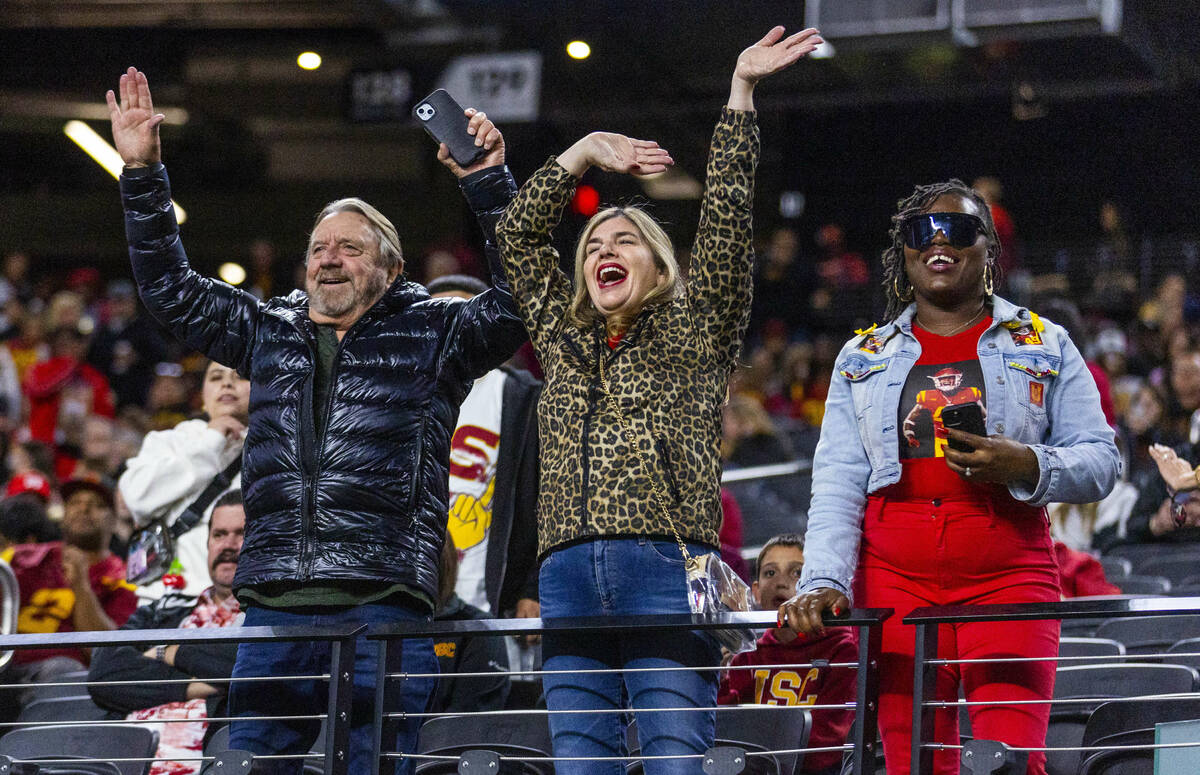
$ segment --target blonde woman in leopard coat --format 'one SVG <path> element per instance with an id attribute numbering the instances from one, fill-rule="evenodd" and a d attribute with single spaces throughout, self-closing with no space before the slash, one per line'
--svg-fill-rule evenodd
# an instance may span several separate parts
<path id="1" fill-rule="evenodd" d="M 542 456 L 539 504 L 540 600 L 544 617 L 688 613 L 683 555 L 673 536 L 676 530 L 693 555 L 718 547 L 720 408 L 749 319 L 752 268 L 751 213 L 758 140 L 752 94 L 757 81 L 792 64 L 821 42 L 814 29 L 786 37 L 779 26 L 739 55 L 728 102 L 713 135 L 700 223 L 686 283 L 681 278 L 669 238 L 648 214 L 634 207 L 607 208 L 588 221 L 576 248 L 574 289 L 551 245 L 551 231 L 589 167 L 636 175 L 663 172 L 673 161 L 657 144 L 608 133 L 592 133 L 549 162 L 523 186 L 496 230 L 505 270 L 547 379 L 538 409 Z M 714 707 L 718 682 L 714 671 L 636 672 L 639 668 L 716 666 L 720 651 L 706 634 L 686 633 L 597 636 L 546 635 L 543 647 L 546 671 L 544 685 L 550 710 L 613 709 L 614 713 L 552 714 L 550 720 L 556 757 L 609 757 L 625 755 L 625 735 L 619 711 L 626 696 L 635 712 L 643 755 L 687 758 L 647 759 L 644 767 L 649 775 L 698 772 L 696 757 L 713 744 L 713 712 L 696 711 L 636 713 L 641 708 Z M 624 773 L 621 761 L 571 761 L 570 772 L 591 775 Z M 597 669 L 620 669 L 623 673 L 587 673 Z"/>

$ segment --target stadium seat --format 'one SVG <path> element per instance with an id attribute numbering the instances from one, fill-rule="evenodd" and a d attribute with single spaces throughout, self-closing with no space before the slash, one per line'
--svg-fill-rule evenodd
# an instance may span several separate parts
<path id="1" fill-rule="evenodd" d="M 740 706 L 718 708 L 716 712 L 716 738 L 743 747 L 745 743 L 761 746 L 763 750 L 774 751 L 803 748 L 808 745 L 812 727 L 812 713 L 804 706 L 791 706 L 784 710 L 771 707 Z M 791 754 L 776 754 L 780 772 L 789 775 L 803 763 L 803 755 Z"/>
<path id="2" fill-rule="evenodd" d="M 1113 744 L 1114 750 L 1095 752 L 1085 757 L 1078 771 L 1078 775 L 1155 775 L 1153 750 L 1121 750 L 1120 746 L 1145 745 L 1154 743 L 1154 731 L 1152 728 L 1118 735 L 1103 740 L 1099 744 Z"/>
<path id="3" fill-rule="evenodd" d="M 1111 665 L 1086 665 L 1059 668 L 1056 672 L 1054 699 L 1089 698 L 1135 697 L 1148 694 L 1192 693 L 1200 683 L 1200 676 L 1195 669 L 1180 665 L 1132 663 L 1120 663 Z"/>
<path id="4" fill-rule="evenodd" d="M 735 741 L 723 740 L 719 736 L 714 742 L 714 748 L 725 747 L 735 747 L 746 751 L 747 755 L 742 775 L 792 775 L 791 771 L 783 771 L 776 756 L 767 753 L 768 749 L 762 746 Z M 626 775 L 644 775 L 644 764 L 640 761 L 634 761 L 626 768 Z M 698 766 L 696 772 L 703 772 Z"/>
<path id="5" fill-rule="evenodd" d="M 96 705 L 89 696 L 82 697 L 60 697 L 35 700 L 22 709 L 16 721 L 31 724 L 43 724 L 70 721 L 88 721 L 105 719 L 110 715 L 107 710 Z"/>
<path id="6" fill-rule="evenodd" d="M 1092 657 L 1112 657 L 1125 655 L 1126 651 L 1123 644 L 1115 640 L 1107 638 L 1075 637 L 1061 637 L 1059 644 L 1058 656 L 1079 658 Z M 1059 662 L 1059 667 L 1064 667 L 1083 664 L 1119 664 L 1121 660 L 1108 658 L 1091 661 L 1084 659 L 1073 659 Z"/>
<path id="7" fill-rule="evenodd" d="M 113 762 L 96 762 L 74 761 L 67 759 L 61 759 L 54 762 L 37 762 L 32 765 L 37 767 L 36 775 L 121 775 L 120 769 Z M 15 773 L 20 772 L 14 765 L 9 770 L 11 757 L 0 755 L 0 772 L 6 773 L 11 772 Z"/>
<path id="8" fill-rule="evenodd" d="M 1084 746 L 1102 745 L 1104 740 L 1109 740 L 1116 735 L 1147 729 L 1151 730 L 1151 742 L 1153 742 L 1153 724 L 1200 718 L 1200 697 L 1185 697 L 1166 700 L 1139 700 L 1103 703 L 1094 710 L 1088 720 L 1082 742 Z M 1152 756 L 1153 752 L 1147 751 Z"/>
<path id="9" fill-rule="evenodd" d="M 28 684 L 23 692 L 32 698 L 29 702 L 60 697 L 87 697 L 89 694 L 86 686 L 63 686 L 58 684 L 86 682 L 88 673 L 86 670 L 63 673 L 55 676 L 52 682 L 44 684 L 40 683 Z"/>
<path id="10" fill-rule="evenodd" d="M 224 724 L 210 736 L 203 750 L 203 756 L 212 757 L 229 750 L 230 728 L 228 724 Z M 322 775 L 324 771 L 323 759 L 308 758 L 304 760 L 303 775 Z M 311 751 L 324 755 L 324 741 L 325 727 L 323 722 L 318 738 L 311 747 Z M 206 762 L 201 771 L 201 775 L 217 775 L 218 771 L 213 766 L 213 762 Z"/>
<path id="11" fill-rule="evenodd" d="M 1085 665 L 1059 668 L 1056 672 L 1054 700 L 1096 698 L 1096 703 L 1052 704 L 1046 746 L 1051 747 L 1080 746 L 1090 714 L 1105 699 L 1120 697 L 1137 697 L 1143 695 L 1193 692 L 1200 683 L 1200 677 L 1194 669 L 1179 665 L 1120 663 L 1109 665 Z M 1082 758 L 1079 751 L 1047 751 L 1047 775 L 1075 775 Z"/>
<path id="12" fill-rule="evenodd" d="M 1114 581 L 1124 594 L 1131 595 L 1166 595 L 1170 593 L 1171 587 L 1170 580 L 1162 576 L 1131 575 Z"/>
<path id="13" fill-rule="evenodd" d="M 1200 553 L 1181 557 L 1177 556 L 1161 558 L 1148 559 L 1136 565 L 1136 573 L 1142 575 L 1167 577 L 1174 586 L 1182 583 L 1184 579 L 1195 575 L 1197 568 L 1200 568 Z"/>
<path id="14" fill-rule="evenodd" d="M 1180 664 L 1195 668 L 1200 672 L 1200 638 L 1189 638 L 1174 642 L 1168 647 L 1162 661 L 1167 664 Z M 1188 654 L 1197 654 L 1197 656 L 1185 656 Z"/>
<path id="15" fill-rule="evenodd" d="M 1176 642 L 1187 638 L 1200 637 L 1200 614 L 1182 614 L 1162 616 L 1111 619 L 1103 623 L 1097 630 L 1096 637 L 1109 638 L 1125 644 L 1127 655 L 1159 655 Z"/>
<path id="16" fill-rule="evenodd" d="M 715 722 L 715 746 L 733 746 L 756 752 L 780 751 L 803 748 L 808 745 L 812 727 L 812 712 L 803 706 L 789 706 L 785 708 L 749 705 L 717 707 Z M 745 773 L 776 772 L 789 775 L 803 765 L 803 755 L 791 754 L 776 754 L 768 756 L 749 756 Z M 632 754 L 639 750 L 636 732 L 636 722 L 629 726 L 628 747 Z M 627 769 L 627 775 L 643 772 L 640 763 L 634 763 Z"/>
<path id="17" fill-rule="evenodd" d="M 444 716 L 428 720 L 421 728 L 418 740 L 418 753 L 442 756 L 458 756 L 471 749 L 485 749 L 509 758 L 548 757 L 552 749 L 547 716 L 515 713 L 514 715 L 481 717 L 468 715 Z M 548 762 L 527 762 L 507 761 L 501 769 L 501 773 L 517 773 L 533 775 L 553 775 L 553 764 Z M 438 775 L 457 772 L 457 761 L 417 760 L 416 772 L 425 775 Z"/>
<path id="18" fill-rule="evenodd" d="M 1148 561 L 1179 556 L 1196 555 L 1198 551 L 1197 547 L 1186 543 L 1177 544 L 1165 543 L 1143 543 L 1139 544 L 1124 544 L 1112 547 L 1104 553 L 1105 557 L 1119 556 L 1130 560 L 1134 573 L 1137 573 L 1140 564 Z"/>
<path id="19" fill-rule="evenodd" d="M 1132 566 L 1131 562 L 1128 558 L 1117 556 L 1101 556 L 1099 561 L 1104 571 L 1106 578 L 1113 583 L 1118 583 L 1118 580 L 1126 577 L 1132 574 Z"/>
<path id="20" fill-rule="evenodd" d="M 96 734 L 96 729 L 72 725 L 42 726 L 16 729 L 0 738 L 0 753 L 17 759 L 40 760 L 80 758 L 100 760 L 127 758 L 150 758 L 156 754 L 159 733 L 143 726 L 114 724 L 105 726 L 102 734 Z M 115 762 L 120 775 L 146 775 L 151 767 L 148 762 Z"/>

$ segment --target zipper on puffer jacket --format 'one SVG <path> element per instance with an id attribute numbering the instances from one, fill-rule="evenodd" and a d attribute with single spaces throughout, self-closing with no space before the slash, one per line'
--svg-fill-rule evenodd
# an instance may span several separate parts
<path id="1" fill-rule="evenodd" d="M 338 341 L 331 367 L 325 401 L 324 426 L 319 437 L 314 433 L 316 419 L 313 404 L 313 390 L 318 356 L 315 341 L 309 346 L 313 368 L 306 382 L 304 394 L 304 406 L 301 417 L 307 412 L 308 416 L 301 433 L 302 444 L 306 443 L 305 466 L 309 474 L 304 483 L 302 502 L 301 546 L 299 575 L 302 580 L 310 580 L 314 562 L 314 520 L 317 483 L 321 475 L 324 446 L 329 427 L 340 358 L 344 343 L 361 319 Z"/>
<path id="2" fill-rule="evenodd" d="M 313 361 L 313 367 L 305 381 L 301 399 L 299 439 L 300 445 L 302 482 L 301 503 L 301 525 L 298 575 L 305 580 L 305 568 L 308 563 L 311 552 L 309 531 L 312 523 L 311 513 L 314 507 L 314 497 L 316 458 L 314 450 L 316 442 L 314 431 L 315 415 L 313 408 L 313 392 L 315 377 L 316 352 L 315 347 L 310 347 Z"/>

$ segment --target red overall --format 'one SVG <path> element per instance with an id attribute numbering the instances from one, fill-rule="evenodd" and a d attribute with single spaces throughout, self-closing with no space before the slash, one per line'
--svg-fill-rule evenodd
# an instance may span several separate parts
<path id="1" fill-rule="evenodd" d="M 858 572 L 855 581 L 855 602 L 861 607 L 893 607 L 896 613 L 883 625 L 879 722 L 889 775 L 910 773 L 914 642 L 915 629 L 900 622 L 914 607 L 998 603 L 1050 602 L 1061 600 L 1058 572 L 1045 511 L 1016 502 L 1003 487 L 966 481 L 948 469 L 929 429 L 916 445 L 901 444 L 922 451 L 925 457 L 906 457 L 902 446 L 902 481 L 871 495 L 866 508 Z M 1048 700 L 1052 695 L 1056 663 L 1046 662 L 947 665 L 938 669 L 937 699 L 957 700 L 960 681 L 967 701 Z M 938 630 L 939 658 L 1055 657 L 1058 651 L 1058 621 L 945 625 Z M 1016 747 L 1044 747 L 1050 705 L 975 705 L 969 708 L 973 738 L 998 740 Z M 977 362 L 976 347 L 987 320 L 955 337 L 939 337 L 913 327 L 924 352 L 913 369 L 916 375 L 936 373 L 937 364 L 957 363 L 971 380 L 968 360 Z M 947 709 L 936 712 L 935 741 L 958 744 L 958 711 Z M 959 750 L 934 752 L 935 773 L 957 775 Z M 1045 754 L 1032 752 L 1028 773 L 1044 775 Z M 903 398 L 898 417 L 902 420 L 910 410 Z M 928 383 L 905 389 L 906 396 L 926 387 Z"/>

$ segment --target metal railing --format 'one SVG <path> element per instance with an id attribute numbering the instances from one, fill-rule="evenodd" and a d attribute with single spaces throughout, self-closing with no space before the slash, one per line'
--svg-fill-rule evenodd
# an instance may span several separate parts
<path id="1" fill-rule="evenodd" d="M 6 561 L 0 560 L 0 634 L 7 635 L 16 633 L 20 606 L 20 594 L 18 582 L 10 566 Z M 0 670 L 4 669 L 12 659 L 13 654 L 11 650 L 0 651 Z"/>
<path id="2" fill-rule="evenodd" d="M 238 627 L 190 629 L 129 630 L 0 636 L 0 649 L 137 646 L 140 651 L 150 645 L 244 643 L 315 640 L 331 642 L 332 652 L 327 674 L 246 679 L 217 676 L 159 680 L 154 683 L 189 683 L 195 680 L 221 686 L 243 680 L 266 681 L 317 680 L 329 682 L 327 711 L 319 716 L 290 714 L 287 708 L 270 720 L 324 720 L 326 729 L 323 749 L 317 753 L 246 757 L 242 752 L 218 752 L 190 757 L 135 756 L 120 758 L 74 759 L 83 762 L 118 762 L 189 761 L 204 764 L 222 762 L 222 772 L 243 772 L 254 758 L 321 758 L 325 775 L 347 775 L 350 761 L 350 724 L 356 642 L 362 648 L 363 638 L 379 645 L 374 722 L 374 773 L 390 772 L 395 762 L 417 754 L 386 750 L 385 740 L 395 740 L 394 727 L 405 714 L 385 713 L 404 679 L 430 677 L 403 672 L 398 641 L 409 638 L 505 636 L 566 632 L 598 635 L 644 631 L 665 633 L 738 627 L 760 629 L 776 625 L 775 612 L 733 613 L 711 618 L 688 615 L 584 618 L 551 620 L 530 619 L 478 620 L 333 628 L 289 627 Z M 834 748 L 797 748 L 799 742 L 776 751 L 752 752 L 746 755 L 781 755 L 836 750 L 851 751 L 856 773 L 871 773 L 875 756 L 879 677 L 877 657 L 881 640 L 881 623 L 891 615 L 891 609 L 854 609 L 848 616 L 826 621 L 829 626 L 855 627 L 858 635 L 857 662 L 820 665 L 832 669 L 857 670 L 855 702 L 808 706 L 808 710 L 837 709 L 853 710 L 855 721 L 852 739 Z M 96 727 L 98 735 L 108 726 L 147 723 L 122 719 L 74 721 L 56 718 L 44 725 Z M 88 681 L 66 680 L 37 686 L 78 687 L 152 683 L 145 681 Z M 550 714 L 544 709 L 481 711 L 479 716 Z M 39 726 L 38 722 L 20 721 L 0 725 L 0 732 L 17 727 Z M 233 708 L 228 715 L 204 720 L 219 723 L 250 719 L 233 715 Z M 183 723 L 197 719 L 154 719 L 153 723 Z M 3 685 L 0 691 L 17 691 L 30 685 Z M 512 677 L 544 672 L 515 670 L 506 673 Z M 441 679 L 467 678 L 472 673 L 441 675 Z M 423 713 L 408 715 L 424 720 L 439 714 Z M 727 668 L 715 666 L 697 669 L 719 671 Z M 773 710 L 770 706 L 744 706 Z M 814 665 L 766 667 L 810 667 Z M 626 760 L 652 757 L 636 756 Z"/>
<path id="3" fill-rule="evenodd" d="M 943 665 L 985 662 L 1075 661 L 1068 657 L 1043 657 L 979 659 L 942 659 L 937 657 L 939 625 L 979 622 L 1015 622 L 1052 619 L 1062 621 L 1171 616 L 1181 614 L 1200 614 L 1200 597 L 1176 598 L 1134 598 L 1106 597 L 1049 603 L 936 606 L 918 608 L 902 619 L 903 623 L 914 626 L 915 650 L 914 654 L 911 771 L 923 775 L 933 772 L 933 753 L 939 750 L 962 750 L 969 756 L 968 746 L 935 741 L 934 724 L 935 710 L 980 704 L 936 698 L 936 671 Z M 1200 743 L 1170 743 L 1164 744 L 1016 747 L 1001 746 L 987 751 L 998 759 L 1010 751 L 1020 753 L 1066 751 L 1086 753 L 1120 750 L 1150 750 L 1196 746 Z M 1165 702 L 1200 697 L 1199 692 L 1127 697 L 1081 697 L 984 703 L 990 706 L 1004 704 L 1035 704 L 1097 706 L 1104 702 L 1161 701 Z M 1124 654 L 1111 659 L 1127 663 L 1151 661 L 1164 655 L 1143 654 L 1137 655 Z M 974 741 L 995 746 L 994 741 Z M 1078 659 L 1096 661 L 1096 656 Z M 1009 771 L 993 767 L 998 772 Z"/>
<path id="4" fill-rule="evenodd" d="M 0 635 L 0 649 L 15 650 L 46 648 L 81 648 L 186 644 L 231 644 L 291 641 L 326 641 L 331 643 L 330 671 L 321 675 L 279 676 L 263 679 L 236 679 L 281 682 L 300 678 L 328 682 L 328 711 L 322 716 L 280 714 L 275 720 L 324 719 L 328 722 L 323 755 L 326 775 L 347 775 L 349 755 L 349 710 L 353 692 L 353 669 L 356 639 L 367 627 L 361 625 L 338 627 L 242 627 L 98 631 L 40 634 Z M 81 721 L 57 720 L 40 724 L 32 722 L 13 722 L 0 725 L 4 728 L 71 725 L 86 726 L 124 725 L 146 723 L 115 719 Z M 156 756 L 136 757 L 71 758 L 76 763 L 121 762 L 142 762 L 147 764 L 165 759 Z M 188 684 L 197 681 L 220 685 L 234 681 L 226 675 L 180 679 L 163 679 L 154 683 Z M 37 687 L 145 684 L 149 681 L 65 682 L 36 683 Z M 168 757 L 168 760 L 206 762 L 226 761 L 219 756 L 197 756 L 192 758 Z M 30 684 L 3 684 L 0 690 L 17 691 L 30 688 Z M 193 718 L 153 720 L 162 724 L 195 722 Z M 243 719 L 228 716 L 202 719 L 209 722 L 229 722 Z M 311 754 L 267 756 L 258 758 L 314 758 Z"/>
<path id="5" fill-rule="evenodd" d="M 396 642 L 409 638 L 430 638 L 454 636 L 508 636 L 565 632 L 589 634 L 597 636 L 643 631 L 668 633 L 683 630 L 708 630 L 735 627 L 764 628 L 776 625 L 776 613 L 763 612 L 725 614 L 715 618 L 681 615 L 545 619 L 475 620 L 431 623 L 423 626 L 401 625 L 374 628 L 367 633 L 367 640 L 378 641 L 380 650 L 376 686 L 376 709 L 390 707 L 393 680 L 417 676 L 401 672 L 389 672 L 389 653 L 399 652 Z M 827 620 L 827 625 L 854 627 L 858 632 L 858 649 L 854 732 L 847 744 L 831 749 L 791 749 L 746 754 L 750 755 L 791 754 L 824 750 L 848 750 L 852 752 L 854 773 L 873 773 L 879 685 L 877 656 L 881 641 L 881 625 L 892 613 L 891 609 L 854 609 L 845 617 Z M 447 758 L 386 750 L 383 741 L 395 738 L 394 726 L 405 714 L 377 712 L 375 716 L 375 762 L 371 775 L 390 775 L 396 762 L 406 758 L 421 760 Z M 533 709 L 524 711 L 486 711 L 473 714 L 480 716 L 520 713 L 548 716 L 556 711 Z M 521 761 L 558 761 L 554 756 L 544 757 L 520 757 Z M 616 708 L 589 712 L 625 714 L 627 709 Z M 635 756 L 614 758 L 627 762 L 651 757 Z M 431 717 L 438 714 L 408 714 L 409 718 L 416 716 Z M 525 671 L 512 671 L 510 675 L 525 674 Z M 697 706 L 696 711 L 715 710 Z M 600 672 L 622 672 L 619 668 Z M 712 670 L 724 669 L 715 665 Z"/>

